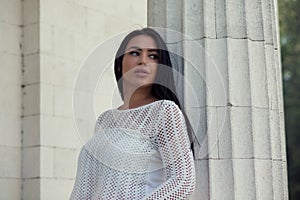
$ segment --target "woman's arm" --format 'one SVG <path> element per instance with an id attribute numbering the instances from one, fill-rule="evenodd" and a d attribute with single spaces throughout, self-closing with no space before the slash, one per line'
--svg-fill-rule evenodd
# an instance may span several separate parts
<path id="1" fill-rule="evenodd" d="M 195 174 L 194 163 L 187 131 L 184 118 L 182 113 L 178 106 L 174 103 L 170 101 L 165 101 L 163 106 L 161 120 L 159 127 L 159 131 L 157 135 L 157 142 L 162 159 L 164 164 L 165 170 L 167 177 L 167 181 L 156 189 L 151 194 L 146 197 L 147 200 L 166 199 L 187 199 L 191 195 L 194 190 L 195 186 Z"/>

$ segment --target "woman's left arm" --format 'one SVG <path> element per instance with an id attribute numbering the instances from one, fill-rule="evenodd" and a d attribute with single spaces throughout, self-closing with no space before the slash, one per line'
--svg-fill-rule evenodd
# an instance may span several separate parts
<path id="1" fill-rule="evenodd" d="M 151 194 L 146 197 L 147 200 L 166 199 L 187 199 L 191 195 L 195 188 L 195 171 L 193 157 L 190 147 L 190 144 L 184 118 L 182 113 L 178 106 L 174 103 L 170 101 L 165 101 L 163 106 L 161 120 L 159 127 L 159 131 L 157 135 L 157 142 L 162 159 L 164 164 L 167 181 L 156 189 Z"/>

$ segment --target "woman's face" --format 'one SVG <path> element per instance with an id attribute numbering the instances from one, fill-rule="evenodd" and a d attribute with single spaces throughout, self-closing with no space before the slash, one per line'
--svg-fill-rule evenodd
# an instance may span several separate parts
<path id="1" fill-rule="evenodd" d="M 139 35 L 132 38 L 127 44 L 122 62 L 122 66 L 123 84 L 129 86 L 136 88 L 143 86 L 149 86 L 149 84 L 153 83 L 155 79 L 157 71 L 158 59 L 158 55 L 157 46 L 153 38 L 149 36 L 145 35 Z"/>

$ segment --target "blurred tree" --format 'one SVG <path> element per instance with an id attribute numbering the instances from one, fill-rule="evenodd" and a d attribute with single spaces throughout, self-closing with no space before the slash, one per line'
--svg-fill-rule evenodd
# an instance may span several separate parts
<path id="1" fill-rule="evenodd" d="M 290 200 L 300 200 L 300 0 L 278 0 L 281 45 L 282 65 L 284 98 L 285 120 L 287 139 L 288 167 L 289 189 Z"/>

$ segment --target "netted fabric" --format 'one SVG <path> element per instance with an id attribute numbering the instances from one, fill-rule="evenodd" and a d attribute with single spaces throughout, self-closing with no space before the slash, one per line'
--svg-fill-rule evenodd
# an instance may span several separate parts
<path id="1" fill-rule="evenodd" d="M 161 100 L 137 108 L 125 110 L 112 109 L 105 112 L 100 115 L 96 123 L 94 136 L 83 146 L 79 156 L 77 174 L 73 190 L 71 195 L 71 199 L 102 199 L 106 200 L 117 199 L 153 199 L 187 199 L 193 191 L 195 186 L 195 172 L 193 158 L 190 146 L 183 114 L 174 102 L 166 100 Z"/>

